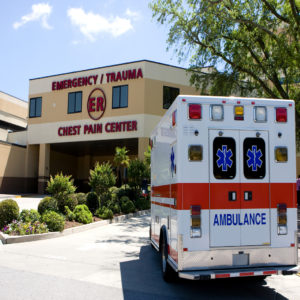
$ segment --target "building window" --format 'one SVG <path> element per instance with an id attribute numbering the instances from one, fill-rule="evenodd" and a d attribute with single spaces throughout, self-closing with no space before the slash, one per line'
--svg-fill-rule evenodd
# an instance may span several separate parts
<path id="1" fill-rule="evenodd" d="M 112 108 L 123 108 L 128 107 L 128 85 L 123 85 L 125 86 L 119 86 L 113 87 L 113 95 Z"/>
<path id="2" fill-rule="evenodd" d="M 37 117 L 41 117 L 42 103 L 42 97 L 38 97 L 36 98 L 31 98 L 30 101 L 29 116 L 30 118 Z"/>
<path id="3" fill-rule="evenodd" d="M 172 87 L 164 86 L 163 87 L 163 107 L 164 109 L 168 109 L 171 105 L 175 99 L 179 94 L 181 89 Z"/>
<path id="4" fill-rule="evenodd" d="M 69 114 L 73 113 L 77 113 L 82 111 L 82 92 L 72 92 L 68 94 L 68 112 Z"/>

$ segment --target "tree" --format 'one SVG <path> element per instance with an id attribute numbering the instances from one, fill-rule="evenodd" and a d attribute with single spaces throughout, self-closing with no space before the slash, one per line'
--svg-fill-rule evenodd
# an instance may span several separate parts
<path id="1" fill-rule="evenodd" d="M 145 170 L 144 177 L 145 175 L 145 177 L 148 181 L 148 182 L 150 181 L 151 167 L 151 148 L 152 147 L 148 146 L 146 151 L 144 153 L 144 164 L 146 169 Z"/>
<path id="2" fill-rule="evenodd" d="M 114 162 L 116 164 L 117 168 L 117 171 L 118 177 L 120 173 L 120 178 L 121 186 L 123 183 L 123 169 L 124 167 L 128 167 L 130 160 L 128 155 L 126 154 L 130 151 L 125 148 L 127 147 L 116 147 L 115 151 Z"/>
<path id="3" fill-rule="evenodd" d="M 108 192 L 110 187 L 114 186 L 116 182 L 116 178 L 113 172 L 111 164 L 109 162 L 101 164 L 101 165 L 97 162 L 94 168 L 94 170 L 90 170 L 89 184 L 92 188 L 95 193 L 101 198 L 105 197 L 105 196 Z"/>
<path id="4" fill-rule="evenodd" d="M 241 0 L 153 0 L 150 6 L 153 12 L 153 16 L 158 22 L 169 25 L 169 30 L 167 43 L 169 48 L 174 47 L 180 61 L 189 58 L 191 78 L 191 83 L 201 89 L 203 93 L 210 93 L 216 95 L 229 95 L 237 91 L 241 94 L 254 90 L 257 95 L 274 98 L 293 99 L 297 101 L 297 108 L 300 113 L 300 88 L 299 84 L 300 74 L 300 0 L 253 0 L 249 1 Z M 203 70 L 204 66 L 210 67 Z"/>
<path id="5" fill-rule="evenodd" d="M 140 193 L 140 191 L 142 184 L 143 180 L 146 178 L 147 174 L 147 168 L 144 162 L 138 159 L 134 159 L 136 160 L 131 160 L 129 164 L 128 171 L 129 184 L 134 188 L 136 197 L 138 197 Z"/>

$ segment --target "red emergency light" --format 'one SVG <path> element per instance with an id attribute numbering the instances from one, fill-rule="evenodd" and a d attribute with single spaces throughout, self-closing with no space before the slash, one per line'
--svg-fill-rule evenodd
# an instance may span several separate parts
<path id="1" fill-rule="evenodd" d="M 287 122 L 287 109 L 283 107 L 279 107 L 281 108 L 276 108 L 276 121 L 279 122 L 283 122 L 283 123 Z"/>
<path id="2" fill-rule="evenodd" d="M 189 119 L 201 119 L 201 105 L 197 104 L 190 104 L 189 107 Z"/>

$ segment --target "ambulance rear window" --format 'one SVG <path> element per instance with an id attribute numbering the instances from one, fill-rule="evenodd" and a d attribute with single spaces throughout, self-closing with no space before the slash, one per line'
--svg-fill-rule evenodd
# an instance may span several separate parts
<path id="1" fill-rule="evenodd" d="M 216 179 L 233 179 L 236 175 L 236 146 L 234 138 L 224 137 L 215 137 L 213 144 L 213 172 Z"/>
<path id="2" fill-rule="evenodd" d="M 265 177 L 266 170 L 265 163 L 265 143 L 263 139 L 261 138 L 246 138 L 243 143 L 243 150 L 244 170 L 244 174 L 245 178 L 250 179 L 261 179 Z"/>

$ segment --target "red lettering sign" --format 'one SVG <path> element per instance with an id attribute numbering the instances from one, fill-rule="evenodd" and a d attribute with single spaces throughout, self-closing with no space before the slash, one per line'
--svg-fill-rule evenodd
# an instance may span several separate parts
<path id="1" fill-rule="evenodd" d="M 105 111 L 106 105 L 106 99 L 105 94 L 103 90 L 99 88 L 95 88 L 90 94 L 88 98 L 87 107 L 88 113 L 91 119 L 95 120 L 99 120 L 101 118 Z"/>

